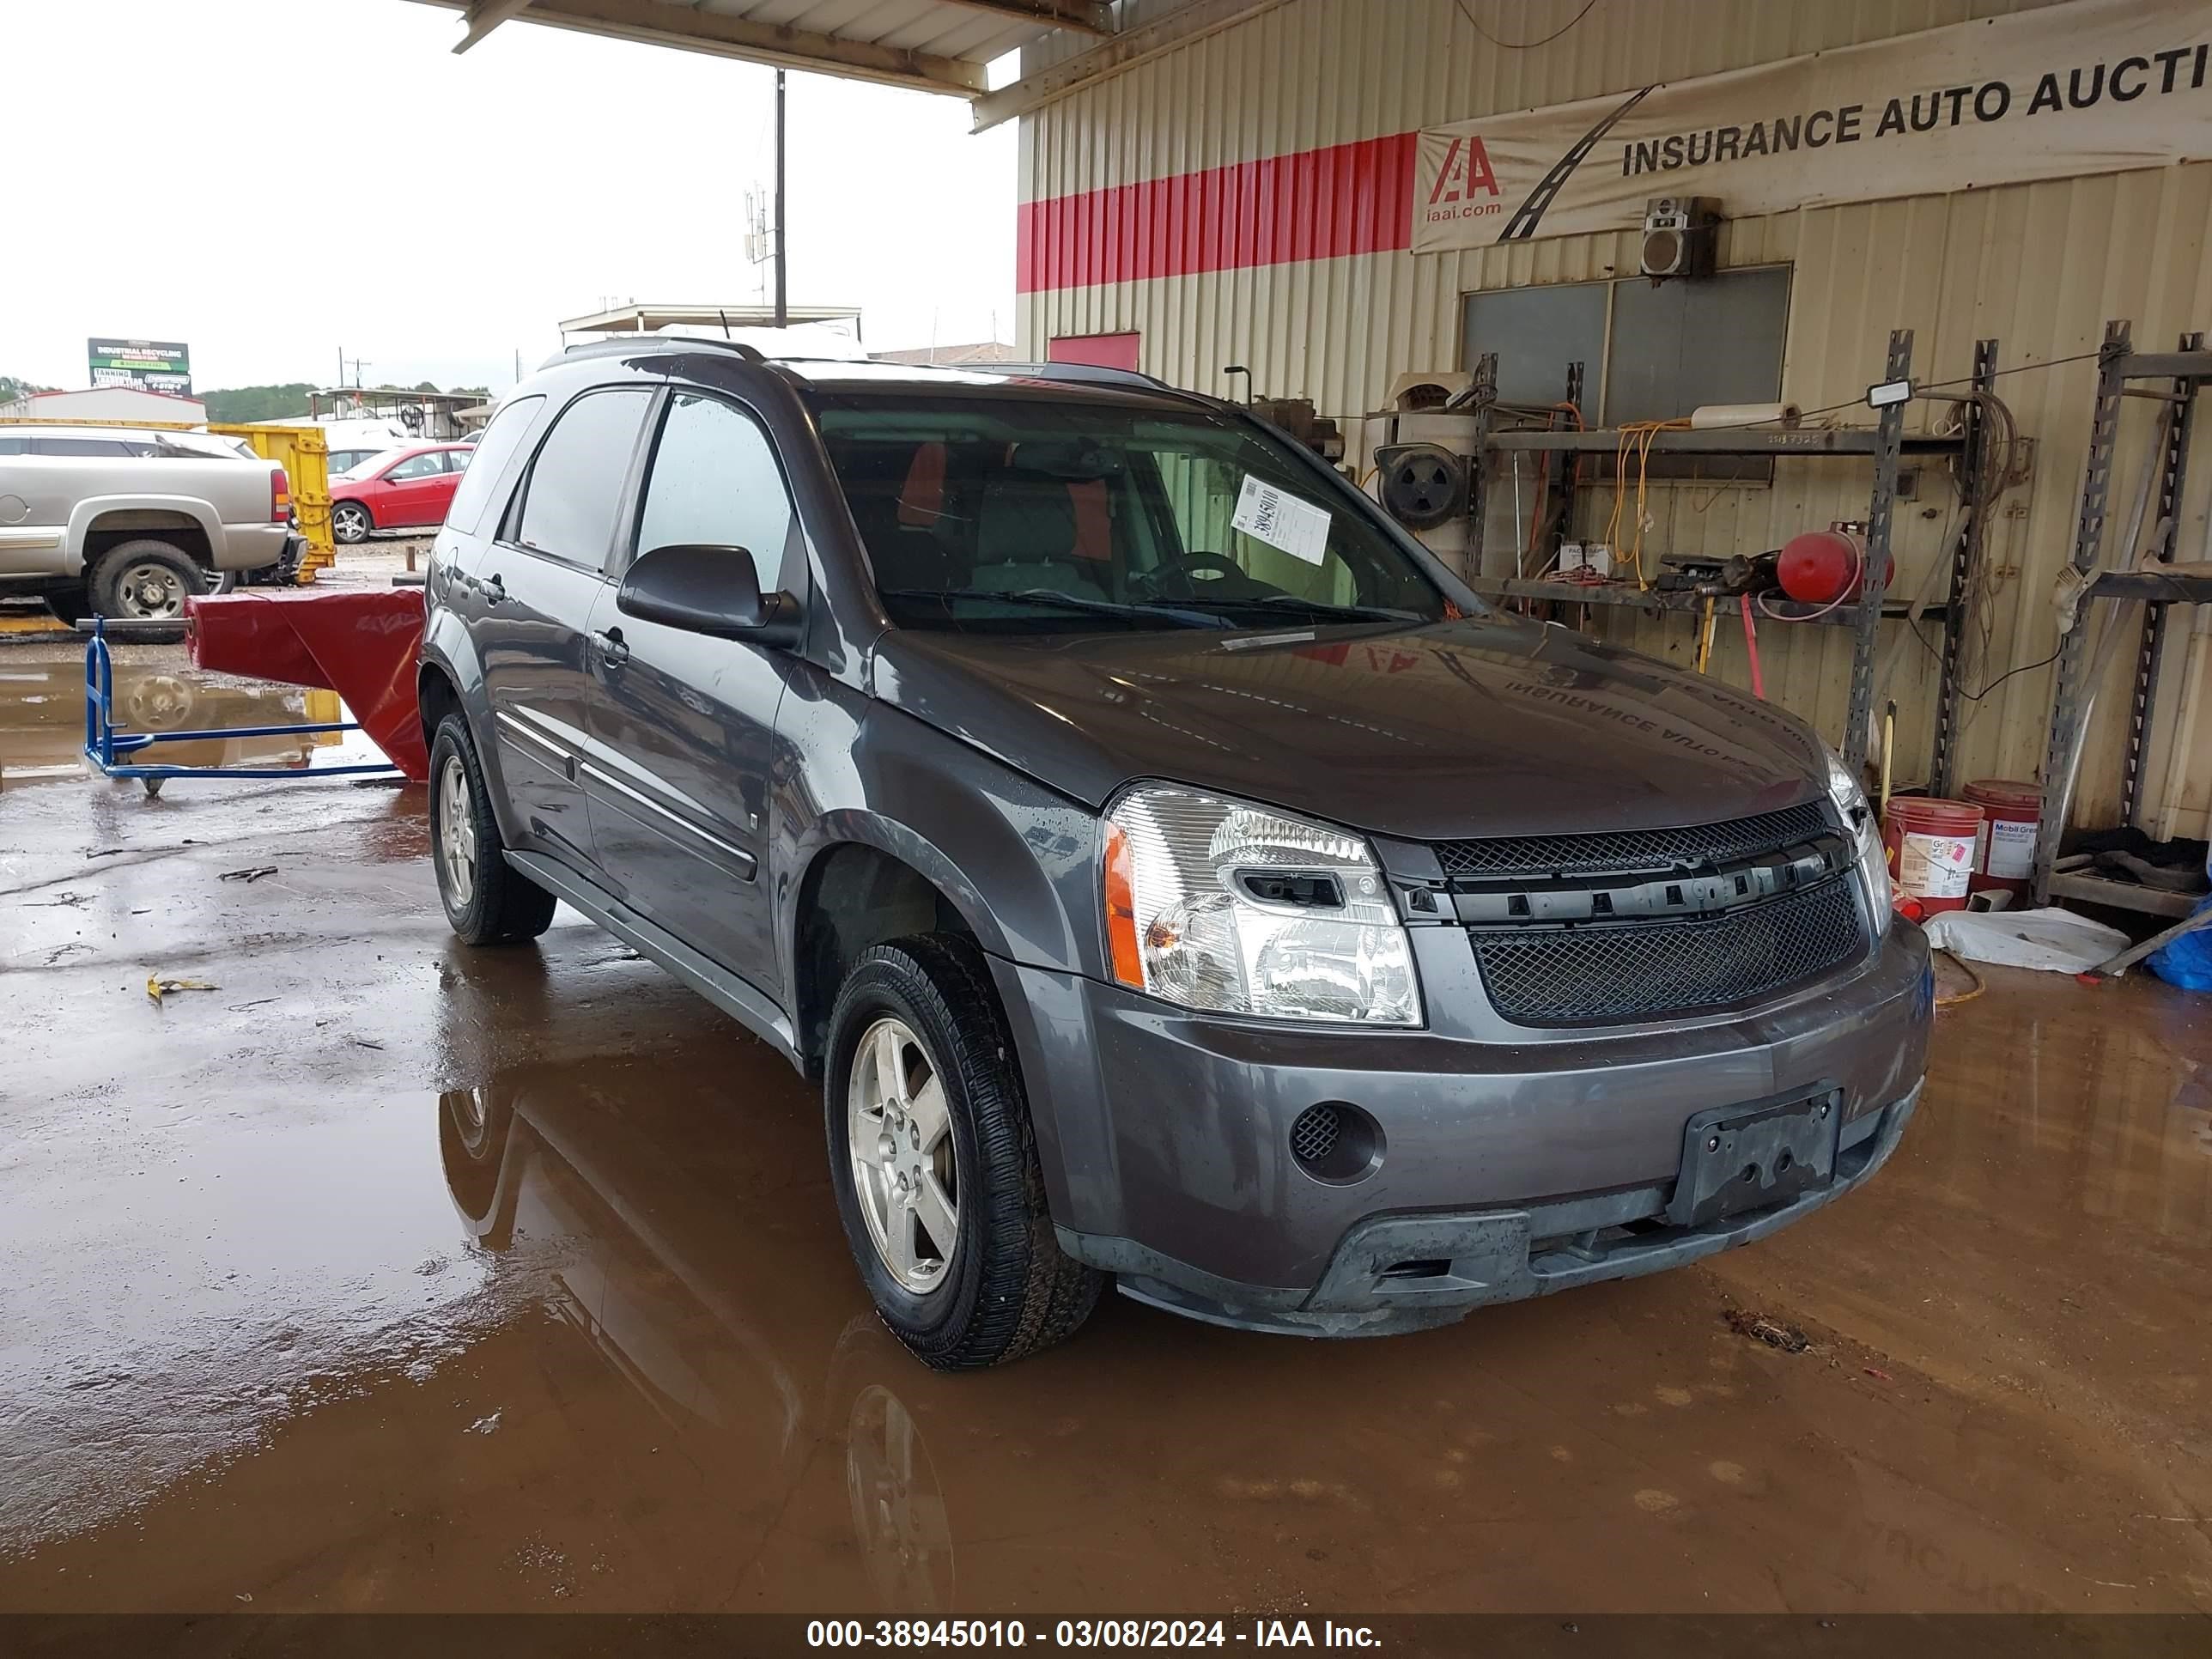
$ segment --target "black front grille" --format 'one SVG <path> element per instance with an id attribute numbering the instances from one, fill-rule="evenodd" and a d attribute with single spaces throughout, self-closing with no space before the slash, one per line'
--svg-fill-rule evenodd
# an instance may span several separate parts
<path id="1" fill-rule="evenodd" d="M 1531 876 L 1602 873 L 1661 872 L 1774 852 L 1830 831 L 1829 821 L 1820 802 L 1721 823 L 1674 829 L 1558 836 L 1462 840 L 1437 843 L 1434 848 L 1445 877 Z"/>
<path id="2" fill-rule="evenodd" d="M 1621 1023 L 1697 1012 L 1778 994 L 1855 960 L 1865 948 L 1865 933 L 1849 880 L 1838 878 L 1809 889 L 1713 916 L 1644 923 L 1595 923 L 1554 928 L 1472 929 L 1470 936 L 1486 988 L 1499 1014 L 1514 1023 L 1540 1026 Z"/>

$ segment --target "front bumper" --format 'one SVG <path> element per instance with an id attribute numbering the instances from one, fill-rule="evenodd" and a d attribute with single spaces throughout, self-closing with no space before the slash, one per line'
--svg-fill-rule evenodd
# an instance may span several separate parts
<path id="1" fill-rule="evenodd" d="M 1249 1328 L 1326 1334 L 1365 1334 L 1448 1322 L 1476 1306 L 1673 1266 L 1767 1235 L 1841 1195 L 1886 1161 L 1917 1103 L 1934 1002 L 1927 948 L 1919 930 L 1900 921 L 1863 963 L 1778 1003 L 1729 1016 L 1608 1032 L 1507 1034 L 1478 1025 L 1487 1005 L 1460 971 L 1466 937 L 1455 928 L 1416 935 L 1431 1020 L 1427 1031 L 1346 1031 L 1200 1017 L 1079 976 L 995 962 L 1028 1085 L 1053 1213 L 1064 1250 L 1117 1276 L 1126 1293 L 1189 1315 Z M 1790 1201 L 1693 1229 L 1660 1224 L 1680 1170 L 1685 1123 L 1699 1111 L 1832 1088 L 1843 1115 L 1833 1180 Z M 1289 1153 L 1289 1126 L 1307 1107 L 1327 1100 L 1356 1104 L 1381 1127 L 1386 1150 L 1370 1174 L 1351 1182 L 1322 1182 Z M 1413 1261 L 1430 1264 L 1419 1278 L 1389 1272 Z"/>
<path id="2" fill-rule="evenodd" d="M 1120 1278 L 1118 1287 L 1133 1298 L 1200 1319 L 1243 1328 L 1319 1336 L 1381 1334 L 1450 1323 L 1478 1307 L 1678 1267 L 1761 1238 L 1805 1217 L 1870 1177 L 1894 1151 L 1919 1101 L 1919 1085 L 1904 1097 L 1846 1126 L 1832 1182 L 1790 1201 L 1700 1227 L 1650 1225 L 1666 1207 L 1672 1185 L 1531 1206 L 1521 1210 L 1376 1216 L 1357 1224 L 1344 1238 L 1318 1285 L 1293 1307 L 1257 1305 L 1243 1286 L 1200 1285 L 1133 1273 Z M 1402 1277 L 1393 1270 L 1411 1261 L 1433 1267 L 1419 1277 Z"/>

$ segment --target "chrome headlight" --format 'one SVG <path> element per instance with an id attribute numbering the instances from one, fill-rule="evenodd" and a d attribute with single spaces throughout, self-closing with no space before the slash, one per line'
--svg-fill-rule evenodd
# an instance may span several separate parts
<path id="1" fill-rule="evenodd" d="M 1105 812 L 1103 885 L 1109 957 L 1121 982 L 1190 1009 L 1291 1019 L 1412 1026 L 1421 1024 L 1422 1010 L 1409 943 L 1381 870 L 1364 837 L 1243 801 L 1170 785 L 1137 785 L 1120 794 Z"/>
<path id="2" fill-rule="evenodd" d="M 1880 823 L 1859 782 L 1839 756 L 1825 747 L 1828 792 L 1845 825 L 1856 839 L 1859 865 L 1877 938 L 1886 932 L 1892 915 L 1891 884 Z"/>

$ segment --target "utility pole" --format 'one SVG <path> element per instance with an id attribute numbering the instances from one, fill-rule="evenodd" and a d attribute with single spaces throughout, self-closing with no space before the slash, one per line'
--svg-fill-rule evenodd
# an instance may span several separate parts
<path id="1" fill-rule="evenodd" d="M 780 329 L 787 325 L 786 234 L 786 71 L 779 67 L 775 71 L 775 139 L 774 227 L 774 325 Z"/>

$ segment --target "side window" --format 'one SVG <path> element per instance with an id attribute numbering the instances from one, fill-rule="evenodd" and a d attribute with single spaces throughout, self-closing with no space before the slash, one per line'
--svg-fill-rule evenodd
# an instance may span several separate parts
<path id="1" fill-rule="evenodd" d="M 467 534 L 475 532 L 492 490 L 528 434 L 544 401 L 542 395 L 514 399 L 501 405 L 482 434 L 474 455 L 474 463 L 457 489 L 448 512 L 447 525 Z"/>
<path id="2" fill-rule="evenodd" d="M 82 458 L 108 458 L 127 456 L 131 453 L 127 444 L 118 440 L 67 438 L 44 438 L 33 441 L 33 453 L 42 456 Z"/>
<path id="3" fill-rule="evenodd" d="M 624 388 L 584 393 L 562 411 L 531 465 L 514 538 L 525 547 L 592 568 L 601 567 L 608 556 L 623 487 L 652 393 L 645 388 Z"/>
<path id="4" fill-rule="evenodd" d="M 420 479 L 444 471 L 441 455 L 437 451 L 412 457 L 390 468 L 384 475 L 386 482 L 398 483 Z"/>
<path id="5" fill-rule="evenodd" d="M 443 452 L 446 470 L 451 473 L 458 474 L 465 472 L 472 453 L 466 449 L 454 449 Z"/>
<path id="6" fill-rule="evenodd" d="M 636 551 L 684 543 L 739 546 L 751 552 L 763 588 L 779 586 L 793 510 L 769 440 L 751 417 L 729 404 L 696 393 L 679 392 L 672 397 L 653 457 L 639 525 Z"/>

